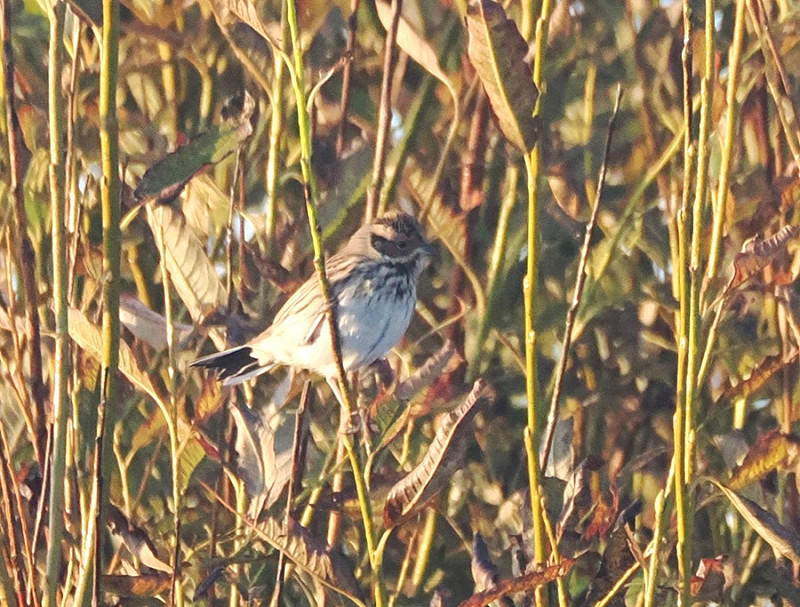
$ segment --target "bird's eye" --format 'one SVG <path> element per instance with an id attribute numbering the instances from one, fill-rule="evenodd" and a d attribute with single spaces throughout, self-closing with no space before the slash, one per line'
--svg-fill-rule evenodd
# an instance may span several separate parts
<path id="1" fill-rule="evenodd" d="M 402 250 L 406 249 L 408 242 L 404 240 L 401 240 L 396 243 L 398 248 Z"/>

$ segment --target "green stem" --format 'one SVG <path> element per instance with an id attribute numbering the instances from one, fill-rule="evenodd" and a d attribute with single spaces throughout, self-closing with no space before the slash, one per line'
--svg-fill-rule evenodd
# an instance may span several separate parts
<path id="1" fill-rule="evenodd" d="M 707 271 L 707 280 L 715 278 L 719 268 L 722 235 L 730 176 L 731 161 L 734 145 L 739 143 L 734 141 L 738 111 L 736 96 L 741 70 L 740 64 L 743 42 L 745 18 L 745 0 L 736 0 L 736 5 L 733 38 L 728 57 L 728 77 L 726 95 L 726 106 L 727 110 L 723 143 L 721 153 L 720 172 L 716 199 L 713 211 L 713 229 Z"/>
<path id="2" fill-rule="evenodd" d="M 265 234 L 268 249 L 272 250 L 277 217 L 277 198 L 280 152 L 284 118 L 284 61 L 277 53 L 274 57 L 274 73 L 270 97 L 271 103 L 271 109 L 268 157 L 266 171 L 266 181 L 267 201 Z M 288 36 L 288 28 L 285 4 L 282 4 L 281 16 L 282 44 L 285 52 Z"/>
<path id="3" fill-rule="evenodd" d="M 116 105 L 116 93 L 118 88 L 120 0 L 103 0 L 103 20 L 100 77 L 100 132 L 102 177 L 101 182 L 101 196 L 103 239 L 103 273 L 104 279 L 102 329 L 103 346 L 102 365 L 106 379 L 105 391 L 102 401 L 104 409 L 102 413 L 102 441 L 96 446 L 100 451 L 98 460 L 99 468 L 96 473 L 101 475 L 95 539 L 97 556 L 94 566 L 95 577 L 98 581 L 103 573 L 102 542 L 97 539 L 100 529 L 105 528 L 106 512 L 109 501 L 113 458 L 107 456 L 111 451 L 112 431 L 114 420 L 114 411 L 108 409 L 117 405 L 119 401 L 119 384 L 118 377 L 120 326 L 119 314 L 121 242 L 120 215 L 119 138 Z M 94 584 L 94 603 L 99 603 L 99 583 Z"/>
<path id="4" fill-rule="evenodd" d="M 540 474 L 538 452 L 539 432 L 537 420 L 537 402 L 538 392 L 536 338 L 535 331 L 535 310 L 534 305 L 538 283 L 538 249 L 537 245 L 538 223 L 538 198 L 541 161 L 539 148 L 537 145 L 525 158 L 527 177 L 528 199 L 527 243 L 528 249 L 526 275 L 524 281 L 525 338 L 527 414 L 527 424 L 523 436 L 527 455 L 528 475 L 534 538 L 534 560 L 536 564 L 544 563 L 546 556 L 546 536 L 544 526 L 539 483 Z M 551 8 L 551 0 L 543 0 L 540 15 L 536 22 L 533 73 L 533 81 L 538 90 L 542 93 L 542 69 L 547 37 L 547 29 Z M 536 601 L 537 607 L 545 603 L 542 587 L 536 589 Z M 534 111 L 539 114 L 542 95 L 540 94 Z"/>
<path id="5" fill-rule="evenodd" d="M 46 576 L 47 590 L 43 605 L 55 606 L 60 585 L 60 571 L 62 563 L 63 513 L 65 508 L 64 481 L 66 474 L 66 427 L 69 404 L 67 382 L 69 374 L 69 351 L 67 273 L 65 221 L 66 213 L 63 134 L 64 130 L 64 104 L 61 92 L 61 80 L 63 64 L 63 39 L 66 4 L 58 1 L 49 11 L 50 27 L 48 85 L 50 157 L 49 173 L 52 226 L 53 285 L 56 330 L 53 408 L 53 453 L 50 469 L 49 517 L 48 521 L 49 537 L 46 561 Z"/>
<path id="6" fill-rule="evenodd" d="M 296 100 L 301 151 L 301 167 L 305 190 L 306 206 L 314 254 L 314 265 L 319 279 L 321 291 L 328 310 L 328 322 L 337 370 L 339 388 L 342 398 L 343 413 L 349 419 L 353 410 L 350 399 L 347 379 L 343 364 L 335 314 L 336 310 L 332 299 L 330 286 L 325 269 L 321 234 L 316 209 L 317 192 L 315 179 L 311 170 L 311 142 L 310 123 L 306 103 L 303 54 L 299 42 L 297 12 L 294 0 L 287 0 L 287 16 L 292 46 L 294 64 L 290 74 Z M 350 435 L 343 432 L 342 440 L 350 460 L 364 528 L 365 539 L 372 572 L 375 606 L 381 607 L 385 606 L 385 583 L 381 574 L 382 564 L 375 550 L 375 532 L 373 528 L 371 504 L 369 498 L 366 481 Z"/>
<path id="7" fill-rule="evenodd" d="M 46 571 L 47 589 L 43 605 L 55 605 L 60 584 L 61 554 L 61 542 L 64 531 L 64 479 L 66 475 L 67 421 L 68 400 L 67 381 L 69 374 L 69 330 L 67 318 L 67 271 L 65 222 L 66 212 L 66 201 L 64 193 L 64 148 L 62 139 L 64 131 L 64 103 L 61 93 L 61 74 L 64 63 L 63 45 L 65 4 L 59 1 L 49 10 L 50 32 L 48 84 L 50 151 L 50 202 L 53 226 L 53 304 L 56 320 L 56 341 L 53 395 L 53 455 L 50 467 L 50 492 L 48 526 L 50 531 L 47 553 Z"/>

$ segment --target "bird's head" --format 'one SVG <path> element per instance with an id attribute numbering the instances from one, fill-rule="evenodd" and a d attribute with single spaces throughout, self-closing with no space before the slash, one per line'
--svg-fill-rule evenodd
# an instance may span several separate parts
<path id="1" fill-rule="evenodd" d="M 413 263 L 419 274 L 438 254 L 437 249 L 425 238 L 421 225 L 413 216 L 402 212 L 389 212 L 376 219 L 370 224 L 362 228 L 366 233 L 370 257 L 398 264 L 406 264 Z"/>

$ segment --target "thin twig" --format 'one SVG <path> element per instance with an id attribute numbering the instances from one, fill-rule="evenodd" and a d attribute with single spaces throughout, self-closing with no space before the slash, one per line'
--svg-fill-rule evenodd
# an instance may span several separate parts
<path id="1" fill-rule="evenodd" d="M 553 393 L 551 399 L 547 422 L 541 467 L 544 471 L 547 467 L 554 437 L 561 391 L 572 339 L 572 332 L 586 281 L 586 268 L 591 242 L 592 233 L 596 224 L 599 208 L 603 193 L 610 149 L 618 115 L 623 90 L 620 84 L 617 89 L 614 107 L 609 123 L 602 161 L 590 219 L 585 231 L 572 302 L 567 312 L 565 330 Z"/>
<path id="2" fill-rule="evenodd" d="M 286 530 L 290 528 L 291 516 L 295 497 L 298 492 L 303 474 L 305 459 L 304 421 L 306 410 L 310 402 L 312 392 L 310 381 L 306 380 L 304 384 L 298 408 L 296 412 L 292 451 L 291 470 L 287 491 L 287 495 L 284 522 Z M 278 607 L 285 580 L 286 568 L 286 559 L 284 551 L 280 551 L 275 585 L 270 605 L 272 607 Z"/>
<path id="3" fill-rule="evenodd" d="M 402 0 L 392 0 L 391 11 L 391 20 L 385 43 L 382 84 L 375 155 L 373 166 L 371 183 L 367 191 L 367 198 L 365 210 L 365 223 L 370 222 L 375 216 L 377 211 L 379 194 L 381 190 L 385 165 L 391 121 L 391 94 L 392 82 L 396 60 L 395 46 L 402 5 Z"/>
<path id="4" fill-rule="evenodd" d="M 336 146 L 336 152 L 337 158 L 340 158 L 344 149 L 345 138 L 348 122 L 347 118 L 348 112 L 353 68 L 352 61 L 349 61 L 345 64 L 342 76 L 342 85 L 340 105 L 340 110 L 341 114 L 339 128 L 337 135 Z M 360 0 L 351 0 L 351 13 L 348 19 L 348 37 L 346 51 L 346 55 L 352 57 L 354 53 L 358 23 L 357 14 L 360 3 Z"/>

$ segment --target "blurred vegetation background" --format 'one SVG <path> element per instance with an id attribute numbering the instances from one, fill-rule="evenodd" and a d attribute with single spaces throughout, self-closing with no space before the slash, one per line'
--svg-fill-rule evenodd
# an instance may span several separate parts
<path id="1" fill-rule="evenodd" d="M 0 590 L 5 604 L 111 604 L 458 605 L 476 592 L 503 587 L 502 605 L 800 604 L 800 501 L 796 482 L 798 362 L 796 207 L 798 201 L 800 13 L 792 0 L 618 1 L 547 0 L 470 8 L 462 1 L 155 0 L 3 0 L 3 88 L 0 206 L 0 443 Z M 315 269 L 305 185 L 309 184 L 324 251 L 335 252 L 368 216 L 395 208 L 417 215 L 443 259 L 420 279 L 418 312 L 404 340 L 389 358 L 388 386 L 363 372 L 355 388 L 364 423 L 349 460 L 338 430 L 340 409 L 324 384 L 289 383 L 281 372 L 232 391 L 187 365 L 198 356 L 245 341 L 263 329 L 283 302 Z M 489 95 L 486 72 L 497 66 L 511 106 L 535 107 L 536 149 L 508 134 Z M 303 460 L 291 464 L 298 401 L 308 404 L 302 424 Z M 567 351 L 563 340 L 583 251 L 586 262 Z M 541 458 L 552 392 L 557 391 L 552 452 Z M 467 49 L 484 24 L 497 56 Z M 523 280 L 528 274 L 532 302 L 527 353 Z M 618 86 L 623 93 L 607 156 L 604 151 Z M 477 399 L 475 408 L 442 421 L 442 414 Z M 560 582 L 538 586 L 537 567 Z M 358 492 L 353 474 L 368 488 L 368 504 Z M 292 469 L 291 508 L 284 514 Z"/>

